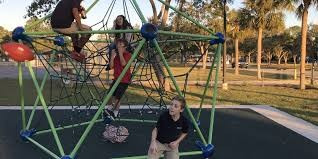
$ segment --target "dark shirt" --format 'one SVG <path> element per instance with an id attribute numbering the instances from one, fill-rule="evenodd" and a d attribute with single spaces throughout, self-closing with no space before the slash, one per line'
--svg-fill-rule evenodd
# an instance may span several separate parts
<path id="1" fill-rule="evenodd" d="M 160 115 L 159 119 L 157 122 L 157 123 L 156 127 L 158 131 L 157 138 L 156 138 L 159 142 L 164 144 L 166 143 L 170 143 L 178 139 L 182 133 L 188 133 L 189 124 L 187 119 L 181 114 L 179 119 L 176 121 L 174 121 L 169 113 L 169 111 L 166 111 Z"/>
<path id="2" fill-rule="evenodd" d="M 74 8 L 78 8 L 78 10 L 80 10 L 80 6 L 81 0 L 61 0 L 57 5 L 55 9 L 52 14 L 51 19 L 51 24 L 52 28 L 69 28 L 74 20 L 75 19 L 73 15 L 72 10 Z"/>

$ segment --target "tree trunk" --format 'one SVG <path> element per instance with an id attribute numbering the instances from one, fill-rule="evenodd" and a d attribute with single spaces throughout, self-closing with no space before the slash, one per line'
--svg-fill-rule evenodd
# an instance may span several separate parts
<path id="1" fill-rule="evenodd" d="M 278 65 L 282 64 L 281 63 L 281 58 L 283 57 L 278 57 Z"/>
<path id="2" fill-rule="evenodd" d="M 163 14 L 165 6 L 166 5 L 162 4 L 160 10 L 160 11 L 157 17 L 158 21 L 162 16 L 162 12 Z"/>
<path id="3" fill-rule="evenodd" d="M 162 20 L 161 26 L 164 27 L 165 27 L 168 19 L 169 7 L 167 6 L 165 6 L 164 9 Z M 170 5 L 171 0 L 166 0 L 166 3 Z"/>
<path id="4" fill-rule="evenodd" d="M 226 41 L 227 34 L 227 30 L 226 25 L 227 17 L 226 8 L 227 0 L 224 0 L 223 3 L 223 22 L 224 36 L 225 42 L 224 40 L 223 49 L 223 77 L 222 81 L 224 85 L 222 85 L 222 89 L 226 89 L 226 87 L 224 87 L 226 84 L 226 69 L 227 53 L 227 39 Z"/>
<path id="5" fill-rule="evenodd" d="M 271 56 L 269 54 L 267 58 L 268 59 L 267 63 L 268 61 L 268 65 L 271 65 Z"/>
<path id="6" fill-rule="evenodd" d="M 152 65 L 154 69 L 156 77 L 157 77 L 159 84 L 159 88 L 162 90 L 169 91 L 170 89 L 170 85 L 167 85 L 168 81 L 164 79 L 165 75 L 162 65 L 159 63 L 161 63 L 160 56 L 158 55 L 154 55 L 151 60 L 152 61 Z M 152 6 L 153 14 L 153 22 L 156 26 L 158 23 L 158 17 L 159 19 L 161 15 L 158 15 L 157 17 L 157 13 L 155 4 L 153 0 L 150 0 L 151 6 Z M 163 7 L 163 5 L 161 9 L 165 8 Z"/>
<path id="7" fill-rule="evenodd" d="M 239 42 L 238 38 L 235 38 L 235 75 L 239 75 L 239 63 L 238 65 L 239 61 Z"/>
<path id="8" fill-rule="evenodd" d="M 258 37 L 257 44 L 258 42 L 257 47 L 257 79 L 260 80 L 261 80 L 262 76 L 261 78 L 261 59 L 262 55 L 261 57 L 262 53 L 262 33 L 263 29 L 260 27 L 258 30 Z"/>
<path id="9" fill-rule="evenodd" d="M 172 31 L 176 32 L 175 31 L 179 28 L 180 16 L 180 14 L 177 14 L 174 19 L 173 23 L 174 23 L 172 26 Z M 180 0 L 179 3 L 178 10 L 182 12 L 183 11 L 183 7 L 185 2 L 185 0 Z"/>
<path id="10" fill-rule="evenodd" d="M 297 71 L 296 66 L 297 60 L 296 62 L 297 55 L 293 55 L 294 67 L 294 80 L 298 79 L 297 78 Z"/>
<path id="11" fill-rule="evenodd" d="M 207 63 L 207 52 L 206 54 L 207 50 L 207 49 L 204 48 L 204 45 L 201 45 L 200 47 L 200 51 L 202 55 L 203 53 L 202 62 L 202 69 L 206 69 Z"/>
<path id="12" fill-rule="evenodd" d="M 305 67 L 306 51 L 306 47 L 307 41 L 306 43 L 307 33 L 307 23 L 308 13 L 308 9 L 309 8 L 305 7 L 303 13 L 302 18 L 302 22 L 301 39 L 301 54 L 300 71 L 300 89 L 304 90 L 305 88 L 306 90 L 305 81 Z"/>
<path id="13" fill-rule="evenodd" d="M 153 24 L 156 25 L 158 24 L 158 21 L 156 7 L 154 1 L 155 0 L 150 0 L 150 1 L 152 7 L 153 13 Z"/>
<path id="14" fill-rule="evenodd" d="M 165 72 L 164 74 L 163 68 L 160 61 L 161 61 L 159 55 L 153 55 L 151 61 L 151 63 L 153 67 L 155 74 L 158 80 L 160 90 L 164 90 L 168 91 L 169 89 L 170 88 L 166 88 L 165 81 Z"/>
<path id="15" fill-rule="evenodd" d="M 248 62 L 249 66 L 251 62 L 250 58 L 251 60 L 251 53 L 248 53 Z"/>
<path id="16" fill-rule="evenodd" d="M 231 55 L 231 59 L 230 63 L 233 64 L 231 63 L 235 63 L 235 53 L 232 52 Z"/>
<path id="17" fill-rule="evenodd" d="M 288 56 L 287 52 L 286 55 L 284 57 L 284 65 L 287 65 Z"/>
<path id="18" fill-rule="evenodd" d="M 225 39 L 223 46 L 223 83 L 226 83 L 226 71 L 227 63 L 226 65 L 227 57 L 227 48 L 226 50 L 227 46 L 226 43 L 227 43 Z"/>

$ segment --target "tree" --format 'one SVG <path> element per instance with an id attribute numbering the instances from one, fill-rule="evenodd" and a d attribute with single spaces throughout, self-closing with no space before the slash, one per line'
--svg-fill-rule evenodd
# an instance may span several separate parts
<path id="1" fill-rule="evenodd" d="M 227 29 L 228 31 L 227 22 L 227 11 L 230 9 L 227 6 L 228 3 L 233 3 L 233 0 L 217 0 L 214 2 L 216 7 L 216 12 L 222 13 L 223 21 L 223 32 L 225 40 L 223 46 L 223 80 L 222 78 L 223 83 L 226 83 L 226 70 L 227 52 Z M 213 2 L 214 1 L 210 2 L 213 3 Z M 222 87 L 223 89 L 223 84 Z M 237 46 L 238 48 L 238 45 Z"/>
<path id="2" fill-rule="evenodd" d="M 255 54 L 257 50 L 255 48 L 256 43 L 257 39 L 258 38 L 253 36 L 254 34 L 251 36 L 247 36 L 242 43 L 244 44 L 242 46 L 241 44 L 240 50 L 241 48 L 241 53 L 243 54 L 245 54 L 243 55 L 247 57 L 247 61 L 250 65 L 251 61 L 255 61 L 256 60 L 251 60 L 254 55 Z"/>
<path id="3" fill-rule="evenodd" d="M 35 18 L 30 18 L 30 19 L 26 21 L 25 28 L 27 28 L 26 31 L 27 32 L 48 32 L 53 31 L 48 23 L 43 23 L 39 24 L 35 27 L 29 28 L 27 27 L 36 21 L 39 19 Z M 34 43 L 34 45 L 37 50 L 37 51 L 44 52 L 48 51 L 51 49 L 49 48 L 54 48 L 54 44 L 50 41 L 43 39 L 36 39 L 34 40 L 38 43 Z"/>
<path id="4" fill-rule="evenodd" d="M 174 15 L 172 27 L 172 31 L 177 31 L 179 29 L 180 19 L 181 17 L 178 13 L 175 17 Z M 179 5 L 178 6 L 178 10 L 182 12 L 183 12 L 184 5 L 186 1 L 184 0 L 178 0 Z"/>
<path id="5" fill-rule="evenodd" d="M 290 52 L 286 51 L 285 51 L 282 56 L 284 60 L 284 64 L 287 65 L 287 62 L 290 55 Z"/>
<path id="6" fill-rule="evenodd" d="M 161 26 L 163 29 L 166 25 L 168 19 L 169 7 L 165 5 L 163 8 L 165 8 L 163 10 L 163 14 L 162 19 Z M 166 3 L 170 5 L 171 1 L 172 0 L 165 0 Z"/>
<path id="7" fill-rule="evenodd" d="M 5 27 L 0 26 L 0 39 L 2 39 L 10 34 L 10 32 L 4 28 Z"/>
<path id="8" fill-rule="evenodd" d="M 59 0 L 33 0 L 33 2 L 27 8 L 27 15 L 26 13 L 25 17 L 37 17 L 37 18 L 42 16 L 47 15 L 47 13 L 53 9 Z"/>
<path id="9" fill-rule="evenodd" d="M 188 2 L 184 3 L 183 7 L 187 12 L 187 14 L 193 17 L 202 24 L 209 28 L 214 28 L 210 30 L 221 30 L 222 28 L 222 18 L 218 15 L 221 15 L 217 12 L 216 11 L 215 4 L 210 1 L 198 3 L 198 1 L 194 1 L 192 2 Z M 206 35 L 210 35 L 206 31 L 198 27 L 194 24 L 188 20 L 184 18 L 180 18 L 179 21 L 179 27 L 178 31 L 183 32 L 197 34 Z M 197 41 L 192 43 L 196 46 L 203 57 L 202 68 L 205 69 L 207 64 L 207 54 L 209 45 L 208 42 L 202 42 Z"/>
<path id="10" fill-rule="evenodd" d="M 263 58 L 267 61 L 268 65 L 271 65 L 271 61 L 273 57 L 273 55 L 271 51 L 271 50 L 268 49 L 264 49 L 264 51 Z"/>
<path id="11" fill-rule="evenodd" d="M 281 63 L 281 60 L 286 53 L 283 49 L 283 47 L 281 46 L 275 46 L 277 47 L 273 47 L 275 48 L 273 49 L 275 57 L 277 57 L 278 61 L 278 65 L 282 64 Z"/>
<path id="12" fill-rule="evenodd" d="M 261 66 L 262 40 L 263 30 L 266 28 L 270 30 L 280 27 L 281 23 L 282 20 L 283 22 L 283 14 L 280 9 L 292 9 L 292 5 L 289 1 L 275 0 L 245 0 L 244 5 L 245 7 L 241 9 L 240 22 L 242 26 L 247 27 L 252 27 L 258 31 L 257 48 L 257 79 L 261 79 Z"/>
<path id="13" fill-rule="evenodd" d="M 306 51 L 307 40 L 308 18 L 308 10 L 310 6 L 317 6 L 318 1 L 316 0 L 293 0 L 295 6 L 296 5 L 297 7 L 296 12 L 297 18 L 302 20 L 301 31 L 301 53 L 300 72 L 300 89 L 305 89 L 305 69 Z"/>
<path id="14" fill-rule="evenodd" d="M 254 33 L 252 29 L 249 28 L 241 29 L 240 24 L 238 20 L 239 12 L 235 10 L 233 10 L 228 13 L 229 24 L 228 22 L 229 30 L 230 30 L 228 36 L 234 40 L 235 61 L 235 75 L 238 75 L 239 73 L 239 60 L 240 56 L 239 47 L 239 41 L 243 41 L 244 39 L 248 37 L 252 37 Z"/>

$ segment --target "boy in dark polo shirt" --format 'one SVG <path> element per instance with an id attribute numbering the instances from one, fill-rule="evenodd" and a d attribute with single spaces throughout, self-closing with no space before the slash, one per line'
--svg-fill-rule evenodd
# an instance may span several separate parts
<path id="1" fill-rule="evenodd" d="M 78 31 L 91 31 L 92 29 L 88 26 L 84 24 L 81 23 L 81 16 L 84 20 L 86 18 L 85 11 L 85 9 L 79 4 L 83 1 L 81 0 L 61 0 L 57 5 L 51 16 L 51 25 L 53 30 L 58 33 L 65 35 L 70 36 L 72 40 L 74 50 L 71 54 L 71 57 L 76 60 L 80 62 L 84 62 L 85 58 L 85 55 L 81 53 L 82 48 L 84 47 L 86 43 L 89 39 L 91 35 L 89 34 L 72 34 Z M 74 18 L 75 20 L 77 22 L 74 22 Z"/>
<path id="2" fill-rule="evenodd" d="M 114 78 L 110 88 L 111 88 L 118 78 L 122 72 L 124 68 L 130 59 L 131 57 L 131 53 L 129 53 L 126 49 L 128 45 L 128 41 L 124 39 L 118 39 L 116 40 L 116 44 L 117 50 L 113 48 L 110 59 L 110 64 L 109 64 L 111 69 L 114 69 Z M 115 90 L 112 96 L 111 104 L 106 110 L 107 112 L 115 118 L 119 115 L 118 114 L 120 106 L 120 100 L 123 95 L 128 87 L 131 78 L 131 74 L 130 67 L 125 74 L 121 81 Z"/>
<path id="3" fill-rule="evenodd" d="M 180 96 L 177 96 L 172 99 L 172 103 L 170 107 L 169 106 L 169 111 L 162 113 L 158 120 L 155 128 L 153 129 L 152 134 L 151 143 L 148 152 L 148 159 L 159 159 L 162 153 L 165 159 L 179 159 L 179 153 L 178 149 L 180 142 L 187 136 L 189 124 L 187 119 L 181 114 L 185 107 L 185 102 L 184 98 Z"/>

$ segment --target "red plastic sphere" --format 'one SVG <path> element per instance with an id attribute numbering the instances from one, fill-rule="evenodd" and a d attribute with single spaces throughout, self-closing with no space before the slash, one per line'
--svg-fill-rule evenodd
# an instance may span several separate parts
<path id="1" fill-rule="evenodd" d="M 27 46 L 21 43 L 14 42 L 10 42 L 8 43 L 2 44 L 2 46 L 1 46 L 5 54 L 15 61 L 17 62 L 21 62 L 30 61 L 34 59 L 34 55 L 31 49 Z"/>

